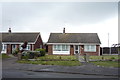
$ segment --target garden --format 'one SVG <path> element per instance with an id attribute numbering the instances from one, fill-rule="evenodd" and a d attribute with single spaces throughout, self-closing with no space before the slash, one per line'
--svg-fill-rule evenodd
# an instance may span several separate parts
<path id="1" fill-rule="evenodd" d="M 11 57 L 5 54 L 0 54 L 0 59 L 4 59 L 9 58 Z"/>
<path id="2" fill-rule="evenodd" d="M 37 49 L 34 51 L 24 51 L 22 54 L 21 60 L 16 61 L 19 63 L 21 63 L 34 64 L 49 65 L 54 65 L 69 66 L 80 66 L 81 64 L 76 58 L 75 56 L 68 56 L 54 55 L 45 55 L 45 53 L 46 53 L 44 49 Z"/>
<path id="3" fill-rule="evenodd" d="M 45 51 L 45 49 L 37 49 L 34 51 L 24 51 L 22 54 L 21 60 L 16 61 L 19 63 L 35 64 L 44 65 L 54 65 L 69 66 L 78 66 L 82 65 L 81 62 L 79 62 L 77 58 L 75 57 L 77 56 L 72 55 L 74 56 L 66 55 L 68 56 L 62 55 L 47 55 Z M 108 67 L 120 67 L 118 64 L 119 64 L 119 60 L 120 60 L 118 56 L 119 55 L 104 55 L 102 56 L 89 56 L 89 63 L 92 63 L 96 65 Z M 84 56 L 80 56 L 83 57 L 84 59 Z"/>

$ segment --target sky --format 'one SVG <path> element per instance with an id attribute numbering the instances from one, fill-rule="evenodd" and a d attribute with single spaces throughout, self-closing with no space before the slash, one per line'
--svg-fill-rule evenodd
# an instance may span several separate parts
<path id="1" fill-rule="evenodd" d="M 64 26 L 66 30 L 66 33 L 98 33 L 98 35 L 102 44 L 100 45 L 103 47 L 111 46 L 113 44 L 117 44 L 118 42 L 118 2 L 2 2 L 4 3 L 0 3 L 0 16 L 1 14 L 2 18 L 0 18 L 0 32 L 7 32 L 9 27 L 10 28 L 12 29 L 12 32 L 40 32 L 43 42 L 47 42 L 49 37 L 50 33 L 62 33 L 63 31 Z M 108 44 L 108 40 L 109 38 L 109 43 Z M 109 33 L 109 37 L 108 36 Z"/>

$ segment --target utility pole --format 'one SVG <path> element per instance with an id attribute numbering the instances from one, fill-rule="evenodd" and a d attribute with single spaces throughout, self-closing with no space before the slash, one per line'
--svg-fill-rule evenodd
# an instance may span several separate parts
<path id="1" fill-rule="evenodd" d="M 108 44 L 109 50 L 109 54 L 111 54 L 111 47 L 109 45 L 109 32 L 108 34 Z"/>
<path id="2" fill-rule="evenodd" d="M 109 32 L 108 34 L 108 48 L 109 46 Z"/>

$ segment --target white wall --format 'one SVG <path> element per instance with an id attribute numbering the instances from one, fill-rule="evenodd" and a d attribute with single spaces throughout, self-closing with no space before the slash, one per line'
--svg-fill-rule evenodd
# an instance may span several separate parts
<path id="1" fill-rule="evenodd" d="M 53 54 L 68 54 L 69 56 L 70 52 L 71 51 L 53 51 Z"/>
<path id="2" fill-rule="evenodd" d="M 53 54 L 57 54 L 62 55 L 60 54 L 65 55 L 70 55 L 70 46 L 68 44 L 68 51 L 61 51 L 63 50 L 59 51 L 54 51 L 54 49 L 51 50 L 53 50 Z M 53 44 L 52 49 L 54 46 Z"/>

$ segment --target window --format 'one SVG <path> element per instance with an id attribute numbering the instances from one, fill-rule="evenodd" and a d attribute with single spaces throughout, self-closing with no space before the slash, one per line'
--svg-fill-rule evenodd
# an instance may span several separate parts
<path id="1" fill-rule="evenodd" d="M 16 49 L 16 45 L 14 43 L 12 46 L 12 49 Z"/>
<path id="2" fill-rule="evenodd" d="M 17 45 L 16 44 L 12 44 L 12 51 L 13 51 L 17 49 Z"/>
<path id="3" fill-rule="evenodd" d="M 30 50 L 30 45 L 27 45 L 27 48 L 25 49 Z"/>
<path id="4" fill-rule="evenodd" d="M 22 44 L 20 44 L 19 47 L 20 50 L 22 50 L 22 46 L 21 48 Z"/>
<path id="5" fill-rule="evenodd" d="M 42 49 L 42 45 L 40 45 L 40 49 Z"/>
<path id="6" fill-rule="evenodd" d="M 96 45 L 85 45 L 84 47 L 84 51 L 92 52 L 96 52 Z"/>
<path id="7" fill-rule="evenodd" d="M 66 45 L 62 45 L 62 51 L 68 51 L 68 46 Z"/>
<path id="8" fill-rule="evenodd" d="M 78 50 L 78 45 L 75 45 L 75 50 Z"/>
<path id="9" fill-rule="evenodd" d="M 68 51 L 69 49 L 68 50 L 68 45 L 54 45 L 53 48 L 54 51 Z"/>
<path id="10" fill-rule="evenodd" d="M 54 45 L 54 51 L 61 51 L 61 45 Z"/>
<path id="11" fill-rule="evenodd" d="M 7 45 L 3 44 L 2 45 L 2 51 L 5 51 L 7 47 Z"/>

